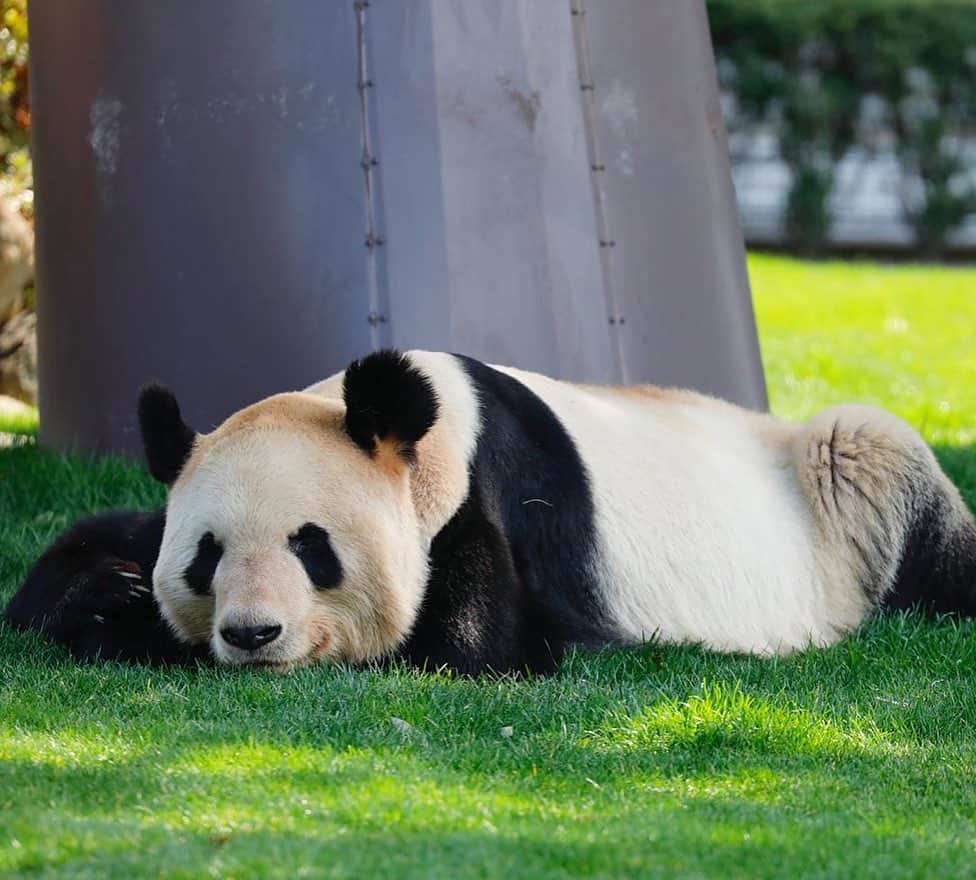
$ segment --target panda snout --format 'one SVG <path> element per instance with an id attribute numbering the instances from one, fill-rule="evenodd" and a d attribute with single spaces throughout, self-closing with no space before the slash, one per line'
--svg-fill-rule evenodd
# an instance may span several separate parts
<path id="1" fill-rule="evenodd" d="M 228 644 L 239 649 L 249 651 L 257 650 L 274 641 L 281 633 L 283 627 L 279 624 L 258 624 L 242 626 L 227 626 L 220 629 L 220 636 Z"/>

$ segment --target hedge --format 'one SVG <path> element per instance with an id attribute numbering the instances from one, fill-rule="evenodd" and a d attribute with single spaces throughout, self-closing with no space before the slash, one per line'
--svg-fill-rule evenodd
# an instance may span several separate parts
<path id="1" fill-rule="evenodd" d="M 788 238 L 799 250 L 817 250 L 825 244 L 830 220 L 827 205 L 837 161 L 855 145 L 872 150 L 890 146 L 899 161 L 904 188 L 904 213 L 922 250 L 937 256 L 945 246 L 946 238 L 976 207 L 973 168 L 967 162 L 964 139 L 976 136 L 976 0 L 706 0 L 723 89 L 735 97 L 734 110 L 727 121 L 731 131 L 764 125 L 772 128 L 779 142 L 780 156 L 793 172 L 785 219 Z"/>

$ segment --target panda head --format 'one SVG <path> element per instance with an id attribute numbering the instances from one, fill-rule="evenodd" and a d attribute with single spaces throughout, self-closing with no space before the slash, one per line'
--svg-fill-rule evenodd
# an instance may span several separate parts
<path id="1" fill-rule="evenodd" d="M 352 364 L 344 373 L 342 401 L 305 393 L 278 394 L 234 414 L 209 435 L 197 434 L 185 424 L 173 394 L 156 385 L 145 389 L 140 398 L 139 415 L 147 461 L 152 474 L 169 487 L 165 532 L 153 576 L 154 592 L 163 615 L 178 636 L 191 644 L 208 641 L 217 660 L 233 664 L 256 663 L 287 667 L 323 660 L 363 661 L 393 650 L 409 632 L 421 603 L 427 572 L 427 545 L 409 489 L 416 445 L 437 419 L 438 403 L 430 381 L 401 354 L 383 351 Z"/>

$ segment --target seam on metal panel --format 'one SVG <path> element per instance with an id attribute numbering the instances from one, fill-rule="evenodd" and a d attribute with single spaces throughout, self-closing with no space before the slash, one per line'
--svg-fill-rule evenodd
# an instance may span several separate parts
<path id="1" fill-rule="evenodd" d="M 606 171 L 606 163 L 601 159 L 596 130 L 596 116 L 595 95 L 597 86 L 593 79 L 591 61 L 586 31 L 586 10 L 584 0 L 570 0 L 570 10 L 573 21 L 574 42 L 579 76 L 583 118 L 600 254 L 601 273 L 603 277 L 611 348 L 616 365 L 619 381 L 626 383 L 628 379 L 620 329 L 626 322 L 626 317 L 619 312 L 613 283 L 612 262 L 616 243 L 610 229 L 606 208 L 606 198 L 601 182 L 601 177 Z"/>
<path id="2" fill-rule="evenodd" d="M 386 243 L 377 223 L 376 169 L 379 163 L 375 153 L 371 131 L 371 94 L 376 85 L 370 76 L 367 46 L 367 14 L 371 5 L 370 0 L 356 0 L 353 4 L 356 21 L 357 53 L 357 89 L 359 97 L 361 148 L 360 162 L 364 183 L 367 261 L 367 278 L 368 312 L 365 318 L 370 326 L 370 341 L 373 349 L 381 348 L 383 343 L 381 326 L 387 323 L 386 310 L 381 299 L 379 276 L 379 249 Z"/>

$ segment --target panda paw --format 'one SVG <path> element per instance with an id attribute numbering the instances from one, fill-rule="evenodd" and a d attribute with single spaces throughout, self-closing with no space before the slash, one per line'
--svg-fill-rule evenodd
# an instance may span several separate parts
<path id="1" fill-rule="evenodd" d="M 65 597 L 73 617 L 91 619 L 97 624 L 104 624 L 107 619 L 140 604 L 153 601 L 151 586 L 139 565 L 131 561 L 114 558 L 108 558 L 99 562 L 92 571 L 86 572 L 81 583 Z"/>

